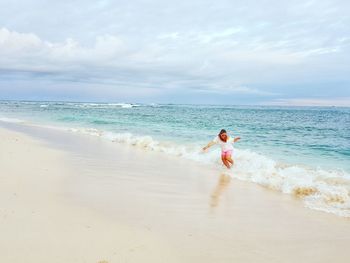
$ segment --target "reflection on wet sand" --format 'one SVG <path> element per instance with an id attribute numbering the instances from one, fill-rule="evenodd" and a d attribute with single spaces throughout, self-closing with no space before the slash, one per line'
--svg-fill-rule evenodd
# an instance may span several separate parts
<path id="1" fill-rule="evenodd" d="M 231 178 L 229 175 L 225 175 L 224 173 L 220 175 L 218 182 L 212 193 L 211 198 L 210 206 L 213 208 L 217 207 L 219 205 L 220 197 L 228 186 L 231 180 Z"/>

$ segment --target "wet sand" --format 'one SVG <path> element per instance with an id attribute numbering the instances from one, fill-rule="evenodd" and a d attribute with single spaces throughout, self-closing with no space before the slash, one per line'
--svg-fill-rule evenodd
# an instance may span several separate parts
<path id="1" fill-rule="evenodd" d="M 179 262 L 348 262 L 350 252 L 347 248 L 350 243 L 350 220 L 333 215 L 304 208 L 299 199 L 252 184 L 239 181 L 226 175 L 224 169 L 211 168 L 179 158 L 167 156 L 138 148 L 109 142 L 102 139 L 33 127 L 13 126 L 12 131 L 1 129 L 1 167 L 1 186 L 2 218 L 0 245 L 7 253 L 1 253 L 2 261 L 19 262 L 26 258 L 26 262 L 40 262 L 44 259 L 53 262 L 42 255 L 55 255 L 58 262 L 97 262 L 102 259 L 111 262 Z M 119 251 L 119 257 L 112 253 Z"/>

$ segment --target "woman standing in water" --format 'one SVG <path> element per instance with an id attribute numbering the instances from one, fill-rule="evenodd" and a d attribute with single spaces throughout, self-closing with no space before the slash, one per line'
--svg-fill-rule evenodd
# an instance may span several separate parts
<path id="1" fill-rule="evenodd" d="M 224 165 L 225 165 L 229 170 L 234 163 L 234 160 L 232 159 L 233 145 L 233 144 L 239 140 L 240 140 L 240 137 L 233 138 L 228 136 L 226 130 L 222 129 L 218 135 L 212 140 L 214 141 L 209 142 L 208 145 L 203 148 L 203 151 L 205 151 L 210 147 L 218 143 L 221 147 L 221 158 Z"/>

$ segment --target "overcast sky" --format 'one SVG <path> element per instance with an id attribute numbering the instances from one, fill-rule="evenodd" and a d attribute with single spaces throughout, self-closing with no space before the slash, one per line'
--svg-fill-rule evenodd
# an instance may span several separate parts
<path id="1" fill-rule="evenodd" d="M 145 0 L 59 0 L 0 0 L 0 99 L 111 101 L 125 102 L 247 104 L 298 105 L 350 105 L 350 0 L 278 0 L 272 1 L 262 0 L 228 1 L 197 0 L 177 1 Z"/>

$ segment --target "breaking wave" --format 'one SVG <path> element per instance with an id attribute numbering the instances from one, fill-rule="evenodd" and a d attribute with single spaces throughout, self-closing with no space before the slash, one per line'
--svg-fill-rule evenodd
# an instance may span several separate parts
<path id="1" fill-rule="evenodd" d="M 231 176 L 246 181 L 253 182 L 268 188 L 272 189 L 301 198 L 306 206 L 313 209 L 335 214 L 339 216 L 350 217 L 350 175 L 344 171 L 340 170 L 327 170 L 308 167 L 301 165 L 294 165 L 278 162 L 266 156 L 247 149 L 235 149 L 234 155 L 235 165 L 229 172 Z M 104 138 L 113 142 L 126 144 L 150 151 L 154 151 L 184 158 L 216 167 L 221 167 L 219 150 L 213 150 L 206 153 L 202 153 L 200 144 L 179 144 L 172 142 L 159 141 L 155 140 L 150 136 L 137 136 L 130 133 L 118 133 L 108 132 L 92 128 L 90 129 L 82 128 L 84 129 L 69 129 L 70 131 L 87 134 Z"/>

